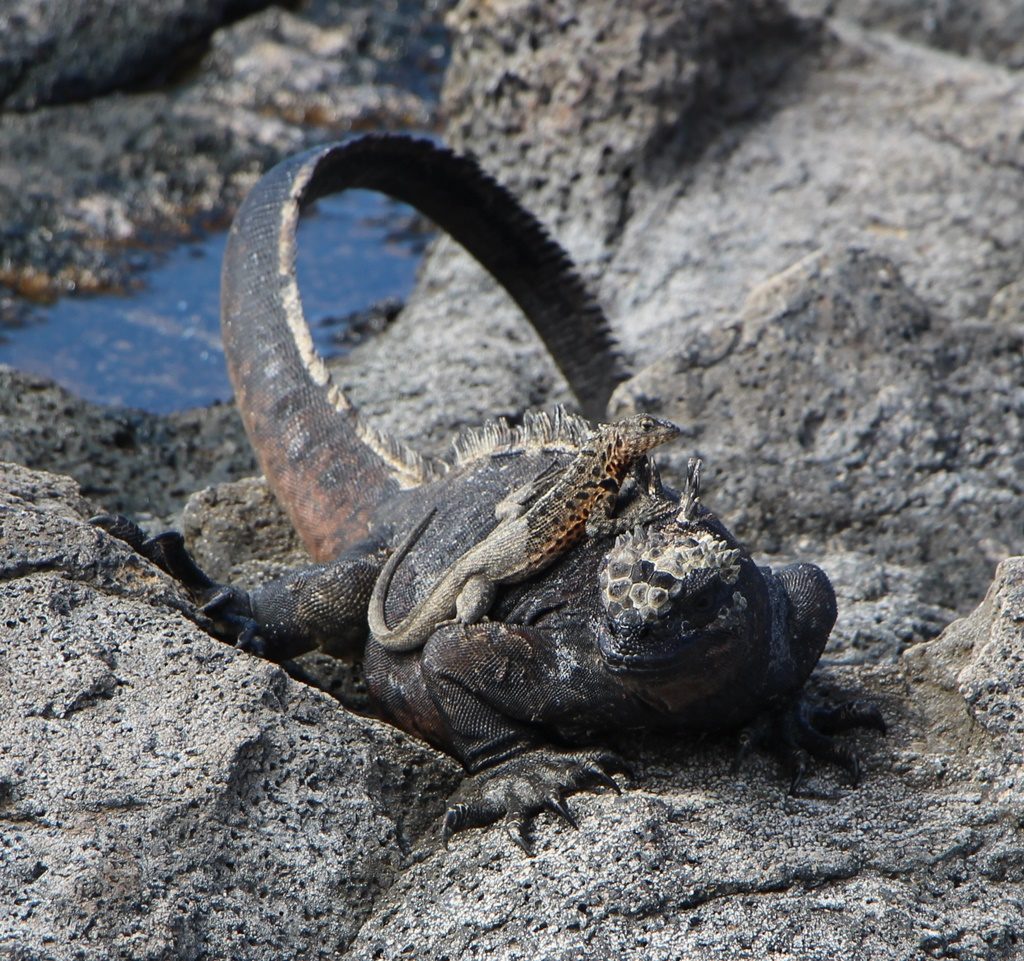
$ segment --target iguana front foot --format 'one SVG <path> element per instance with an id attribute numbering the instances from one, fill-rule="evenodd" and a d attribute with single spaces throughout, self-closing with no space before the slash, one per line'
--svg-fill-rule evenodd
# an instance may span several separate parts
<path id="1" fill-rule="evenodd" d="M 885 735 L 887 726 L 877 706 L 864 701 L 852 701 L 829 707 L 813 706 L 801 698 L 786 707 L 768 712 L 757 719 L 741 734 L 738 764 L 752 747 L 761 747 L 777 755 L 791 774 L 789 794 L 796 795 L 805 781 L 813 759 L 834 764 L 846 770 L 854 787 L 859 783 L 862 769 L 860 757 L 852 747 L 836 740 L 837 736 L 858 728 L 873 729 Z"/>
<path id="2" fill-rule="evenodd" d="M 96 515 L 89 522 L 129 545 L 134 550 L 184 586 L 191 594 L 197 606 L 198 613 L 208 618 L 216 626 L 218 638 L 254 653 L 260 653 L 258 626 L 252 616 L 250 600 L 247 591 L 217 583 L 201 570 L 185 546 L 183 536 L 178 531 L 169 531 L 150 537 L 134 522 L 123 515 Z"/>
<path id="3" fill-rule="evenodd" d="M 134 550 L 179 582 L 195 595 L 215 590 L 218 586 L 201 570 L 185 547 L 183 537 L 178 531 L 169 531 L 150 537 L 133 521 L 123 515 L 104 514 L 90 518 L 89 523 L 106 531 L 112 536 L 126 543 Z"/>
<path id="4" fill-rule="evenodd" d="M 469 828 L 485 826 L 504 818 L 506 834 L 528 857 L 533 854 L 528 827 L 532 817 L 546 810 L 558 815 L 575 829 L 578 825 L 565 799 L 567 795 L 585 790 L 604 789 L 621 792 L 611 773 L 628 773 L 627 767 L 617 755 L 607 751 L 562 752 L 551 749 L 538 749 L 515 757 L 466 780 L 454 794 L 443 821 L 442 840 L 446 847 L 453 834 Z"/>

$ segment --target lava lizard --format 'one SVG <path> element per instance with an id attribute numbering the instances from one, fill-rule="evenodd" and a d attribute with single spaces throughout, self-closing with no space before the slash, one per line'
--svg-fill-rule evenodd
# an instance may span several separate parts
<path id="1" fill-rule="evenodd" d="M 460 623 L 477 623 L 490 609 L 498 585 L 519 582 L 541 571 L 581 539 L 590 526 L 610 520 L 618 492 L 630 469 L 650 450 L 679 436 L 678 426 L 643 413 L 595 428 L 579 452 L 544 492 L 540 492 L 549 478 L 548 471 L 513 493 L 497 505 L 498 525 L 484 538 L 460 556 L 401 623 L 392 629 L 386 625 L 384 606 L 392 578 L 398 566 L 429 523 L 434 513 L 432 509 L 395 550 L 376 581 L 368 612 L 369 625 L 374 638 L 390 651 L 410 651 L 421 647 L 439 624 L 451 618 L 453 612 Z"/>

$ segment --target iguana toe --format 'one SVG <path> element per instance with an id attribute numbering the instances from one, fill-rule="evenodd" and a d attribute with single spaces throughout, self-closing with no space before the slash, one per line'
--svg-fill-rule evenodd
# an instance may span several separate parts
<path id="1" fill-rule="evenodd" d="M 886 729 L 885 721 L 877 707 L 861 700 L 832 706 L 811 708 L 801 700 L 788 707 L 763 716 L 752 724 L 741 738 L 741 750 L 757 745 L 775 753 L 791 773 L 790 794 L 799 794 L 814 760 L 833 764 L 845 770 L 853 787 L 858 785 L 862 773 L 862 763 L 859 755 L 852 747 L 837 740 L 837 736 L 856 728 L 869 728 L 884 734 Z"/>
<path id="2" fill-rule="evenodd" d="M 89 518 L 88 524 L 101 528 L 117 539 L 127 544 L 138 553 L 142 553 L 142 547 L 148 538 L 145 532 L 139 526 L 124 515 L 118 514 L 101 514 Z"/>
<path id="3" fill-rule="evenodd" d="M 150 537 L 134 522 L 121 514 L 104 514 L 90 518 L 89 523 L 106 531 L 112 536 L 122 541 L 195 594 L 208 590 L 215 586 L 213 581 L 200 569 L 184 545 L 184 539 L 180 532 L 169 531 Z"/>
<path id="4" fill-rule="evenodd" d="M 883 734 L 887 734 L 887 723 L 876 705 L 864 701 L 856 700 L 828 707 L 818 707 L 811 712 L 811 724 L 825 735 L 835 735 L 857 728 L 866 728 L 875 730 Z"/>
<path id="5" fill-rule="evenodd" d="M 609 752 L 592 751 L 567 753 L 546 749 L 523 754 L 478 774 L 464 782 L 453 798 L 442 824 L 442 840 L 446 847 L 454 834 L 465 829 L 484 826 L 504 818 L 504 829 L 512 841 L 525 853 L 532 856 L 530 829 L 533 817 L 544 811 L 550 811 L 574 828 L 578 828 L 578 823 L 564 796 L 581 791 L 597 789 L 621 790 L 608 771 L 622 771 L 625 767 L 621 759 Z"/>
<path id="6" fill-rule="evenodd" d="M 578 822 L 564 798 L 555 796 L 547 799 L 545 805 L 548 809 L 559 816 L 573 828 L 578 830 L 579 826 Z"/>

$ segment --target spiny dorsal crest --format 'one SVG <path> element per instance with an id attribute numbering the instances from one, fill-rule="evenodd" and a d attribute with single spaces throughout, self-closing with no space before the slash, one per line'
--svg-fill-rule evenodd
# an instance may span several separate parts
<path id="1" fill-rule="evenodd" d="M 519 450 L 561 450 L 574 453 L 580 449 L 591 433 L 590 425 L 582 418 L 559 405 L 550 412 L 526 412 L 522 425 L 512 426 L 503 418 L 485 423 L 481 427 L 465 429 L 454 441 L 449 459 L 454 466 L 461 466 L 487 457 L 495 453 Z"/>
<path id="2" fill-rule="evenodd" d="M 680 508 L 675 521 L 682 526 L 688 526 L 696 522 L 700 511 L 700 496 L 703 461 L 698 457 L 689 458 L 686 479 L 680 502 Z"/>

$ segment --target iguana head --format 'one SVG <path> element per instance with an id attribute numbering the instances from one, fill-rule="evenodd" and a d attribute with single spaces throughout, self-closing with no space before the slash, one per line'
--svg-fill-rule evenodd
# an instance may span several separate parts
<path id="1" fill-rule="evenodd" d="M 704 650 L 726 643 L 749 628 L 748 577 L 743 577 L 744 554 L 711 529 L 694 525 L 681 526 L 674 523 L 658 529 L 640 529 L 620 536 L 603 560 L 599 572 L 600 594 L 606 617 L 606 629 L 599 638 L 599 649 L 608 669 L 614 672 L 672 672 L 683 667 L 697 649 Z"/>
<path id="2" fill-rule="evenodd" d="M 802 683 L 817 658 L 834 618 L 814 616 L 824 604 L 814 583 L 807 604 L 791 602 L 785 581 L 758 567 L 718 520 L 699 503 L 700 463 L 694 461 L 675 515 L 657 524 L 619 536 L 599 566 L 599 592 L 605 617 L 598 630 L 597 649 L 605 668 L 638 697 L 681 726 L 694 721 L 707 729 L 709 717 L 720 721 L 723 727 L 743 719 L 768 698 L 786 695 L 797 682 Z"/>

